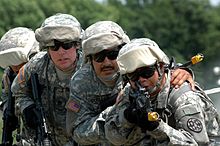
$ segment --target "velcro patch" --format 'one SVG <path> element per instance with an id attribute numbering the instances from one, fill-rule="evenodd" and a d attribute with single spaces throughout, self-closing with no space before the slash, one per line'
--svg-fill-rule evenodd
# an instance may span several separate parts
<path id="1" fill-rule="evenodd" d="M 194 132 L 199 133 L 202 131 L 203 127 L 202 122 L 199 120 L 195 118 L 191 118 L 189 119 L 188 119 L 187 123 L 187 127 Z"/>
<path id="2" fill-rule="evenodd" d="M 69 100 L 66 105 L 66 108 L 74 112 L 78 112 L 80 109 L 80 105 L 73 100 Z"/>

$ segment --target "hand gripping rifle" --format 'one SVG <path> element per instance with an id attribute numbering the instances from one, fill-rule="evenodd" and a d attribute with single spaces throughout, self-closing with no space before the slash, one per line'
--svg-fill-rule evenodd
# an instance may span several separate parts
<path id="1" fill-rule="evenodd" d="M 134 100 L 137 110 L 141 111 L 143 113 L 147 113 L 148 119 L 148 121 L 157 121 L 159 118 L 159 114 L 157 112 L 153 112 L 152 106 L 150 100 L 150 96 L 148 92 L 144 90 L 146 89 L 142 87 L 138 81 L 135 82 L 137 83 L 135 83 L 138 89 L 137 88 L 137 92 L 135 92 L 135 102 Z"/>
<path id="2" fill-rule="evenodd" d="M 38 121 L 38 123 L 36 131 L 36 145 L 39 146 L 52 146 L 51 139 L 50 141 L 49 133 L 47 128 L 46 121 L 42 105 L 41 99 L 39 95 L 39 89 L 38 91 L 39 83 L 37 74 L 33 74 L 32 72 L 31 77 L 31 79 L 32 91 L 36 106 L 36 113 Z"/>

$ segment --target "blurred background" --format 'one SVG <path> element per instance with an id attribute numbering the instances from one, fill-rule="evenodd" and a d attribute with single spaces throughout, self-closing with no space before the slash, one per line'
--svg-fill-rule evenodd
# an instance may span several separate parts
<path id="1" fill-rule="evenodd" d="M 170 57 L 174 56 L 177 62 L 183 63 L 189 61 L 192 57 L 198 53 L 202 53 L 205 56 L 203 61 L 191 67 L 194 72 L 196 81 L 200 84 L 203 89 L 208 90 L 214 88 L 220 87 L 220 69 L 215 69 L 220 67 L 220 9 L 219 0 L 138 0 L 60 0 L 0 0 L 0 38 L 8 30 L 15 27 L 22 26 L 28 27 L 34 30 L 39 27 L 46 17 L 50 16 L 56 13 L 69 13 L 76 17 L 80 22 L 83 28 L 85 29 L 94 22 L 101 20 L 111 20 L 117 22 L 127 33 L 131 39 L 135 38 L 146 37 L 150 38 L 158 43 L 161 49 L 165 51 Z M 220 112 L 220 93 L 208 94 L 212 98 L 218 109 Z M 0 80 L 1 78 L 3 69 L 0 69 Z"/>

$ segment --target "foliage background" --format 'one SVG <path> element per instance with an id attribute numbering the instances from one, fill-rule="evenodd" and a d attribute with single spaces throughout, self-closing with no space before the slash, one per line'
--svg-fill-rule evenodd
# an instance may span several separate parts
<path id="1" fill-rule="evenodd" d="M 204 61 L 192 67 L 195 74 L 195 80 L 199 82 L 204 89 L 212 88 L 217 86 L 216 81 L 219 77 L 214 75 L 212 70 L 214 66 L 220 66 L 219 62 L 220 46 L 220 16 L 219 18 L 220 9 L 220 5 L 212 6 L 208 0 L 103 0 L 99 2 L 92 0 L 14 0 L 0 0 L 0 6 L 0 37 L 7 31 L 12 28 L 20 26 L 28 27 L 34 30 L 40 26 L 44 19 L 56 13 L 69 13 L 76 17 L 80 22 L 84 29 L 93 23 L 100 20 L 111 20 L 117 22 L 127 33 L 131 39 L 141 37 L 148 37 L 156 41 L 163 50 L 170 56 L 175 56 L 177 62 L 185 62 L 198 53 L 203 53 L 205 56 Z M 219 93 L 213 97 L 214 100 L 218 100 Z M 0 70 L 0 77 L 2 73 L 2 70 Z"/>

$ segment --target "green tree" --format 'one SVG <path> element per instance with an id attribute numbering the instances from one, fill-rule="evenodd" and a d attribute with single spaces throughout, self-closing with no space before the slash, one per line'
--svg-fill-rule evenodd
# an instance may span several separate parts
<path id="1" fill-rule="evenodd" d="M 44 17 L 44 14 L 38 6 L 35 0 L 21 0 L 17 1 L 13 0 L 1 0 L 0 3 L 1 7 L 0 8 L 0 15 L 1 19 L 0 24 L 0 36 L 2 36 L 5 32 L 14 27 L 23 26 L 34 29 L 38 27 L 41 22 L 40 19 L 41 21 Z"/>

